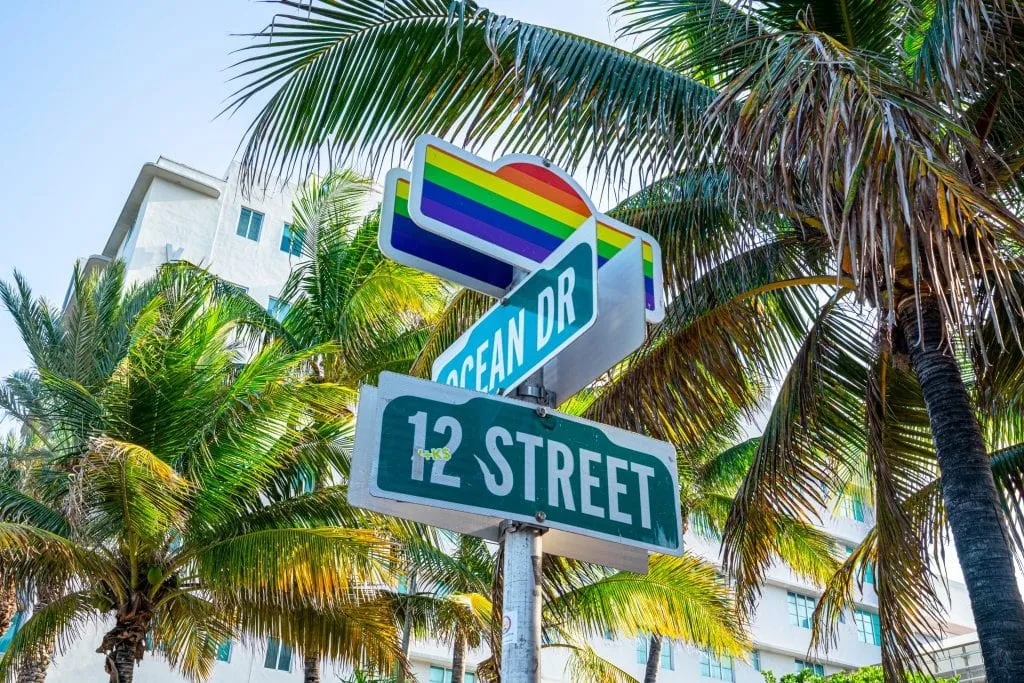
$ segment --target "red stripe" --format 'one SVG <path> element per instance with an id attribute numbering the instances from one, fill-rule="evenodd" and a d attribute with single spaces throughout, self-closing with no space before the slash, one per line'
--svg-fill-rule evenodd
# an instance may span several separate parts
<path id="1" fill-rule="evenodd" d="M 563 206 L 584 216 L 591 216 L 591 210 L 587 204 L 574 188 L 555 173 L 543 167 L 526 163 L 514 163 L 502 167 L 494 174 L 503 179 L 518 185 L 531 192 Z"/>

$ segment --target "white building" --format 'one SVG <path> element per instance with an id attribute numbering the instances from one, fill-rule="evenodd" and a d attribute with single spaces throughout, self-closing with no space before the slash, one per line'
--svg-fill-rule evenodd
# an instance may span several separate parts
<path id="1" fill-rule="evenodd" d="M 205 266 L 223 278 L 246 289 L 258 301 L 271 308 L 298 254 L 290 233 L 292 187 L 247 199 L 239 191 L 237 165 L 231 165 L 226 177 L 216 177 L 162 157 L 156 162 L 143 166 L 101 255 L 90 257 L 87 268 L 98 268 L 116 258 L 126 260 L 129 279 L 143 279 L 165 262 L 181 259 Z M 761 670 L 771 670 L 779 676 L 809 666 L 827 674 L 880 662 L 877 598 L 870 584 L 858 598 L 856 612 L 845 615 L 840 643 L 826 657 L 812 661 L 807 654 L 811 632 L 809 620 L 820 590 L 797 579 L 784 566 L 771 570 L 752 627 L 754 649 L 747 661 L 711 658 L 696 649 L 665 641 L 660 679 L 664 683 L 731 681 L 738 683 L 761 683 Z M 212 681 L 269 683 L 302 680 L 302 660 L 276 643 L 224 644 Z M 106 682 L 102 655 L 95 653 L 101 635 L 98 627 L 56 660 L 49 680 L 57 683 Z M 828 516 L 827 529 L 840 549 L 856 545 L 872 525 L 872 511 L 858 501 L 848 500 L 839 505 L 840 516 Z M 415 676 L 422 683 L 450 683 L 451 648 L 435 642 L 415 642 L 410 652 Z M 598 652 L 640 680 L 646 663 L 646 642 L 631 639 L 600 639 L 594 644 Z M 946 628 L 951 635 L 970 633 L 973 627 L 962 583 L 951 582 L 955 607 Z M 160 683 L 180 682 L 158 655 L 145 658 L 138 679 Z M 543 656 L 543 681 L 552 683 L 564 681 L 564 656 L 553 652 Z M 717 547 L 689 534 L 686 548 L 716 562 Z M 338 681 L 343 672 L 325 664 L 323 681 Z M 469 653 L 470 671 L 487 654 Z"/>

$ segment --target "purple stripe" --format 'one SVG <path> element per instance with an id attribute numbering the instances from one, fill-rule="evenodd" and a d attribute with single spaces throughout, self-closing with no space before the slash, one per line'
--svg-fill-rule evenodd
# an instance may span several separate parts
<path id="1" fill-rule="evenodd" d="M 424 196 L 421 202 L 421 210 L 424 215 L 512 252 L 531 259 L 540 263 L 551 251 L 510 234 L 485 222 L 464 214 L 445 205 Z"/>

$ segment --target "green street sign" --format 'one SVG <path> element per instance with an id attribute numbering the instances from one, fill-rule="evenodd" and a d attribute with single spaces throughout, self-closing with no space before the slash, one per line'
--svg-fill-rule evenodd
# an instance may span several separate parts
<path id="1" fill-rule="evenodd" d="M 433 381 L 486 393 L 505 394 L 542 367 L 594 325 L 598 312 L 598 259 L 595 224 L 591 219 L 588 224 L 580 228 L 545 259 L 541 266 L 520 283 L 437 358 L 432 367 Z"/>
<path id="2" fill-rule="evenodd" d="M 498 519 L 519 521 L 641 549 L 677 555 L 683 551 L 674 447 L 667 443 L 553 411 L 540 411 L 532 404 L 438 384 L 391 373 L 382 373 L 379 388 L 366 387 L 373 400 L 360 400 L 353 471 L 364 468 L 370 497 L 444 509 L 451 522 L 428 522 L 467 533 L 487 525 L 472 521 Z"/>

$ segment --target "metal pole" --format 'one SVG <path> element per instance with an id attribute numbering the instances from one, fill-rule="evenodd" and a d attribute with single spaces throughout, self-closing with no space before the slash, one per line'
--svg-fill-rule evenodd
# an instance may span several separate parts
<path id="1" fill-rule="evenodd" d="M 541 589 L 542 529 L 510 522 L 504 525 L 503 607 L 501 670 L 501 683 L 539 683 L 540 676 Z"/>
<path id="2" fill-rule="evenodd" d="M 502 539 L 504 548 L 503 569 L 501 683 L 540 683 L 541 599 L 542 571 L 542 535 L 546 529 L 507 520 L 502 524 Z M 537 402 L 539 415 L 544 415 L 545 407 L 555 401 L 543 388 L 543 372 L 539 371 L 526 380 L 517 393 L 518 398 Z"/>

